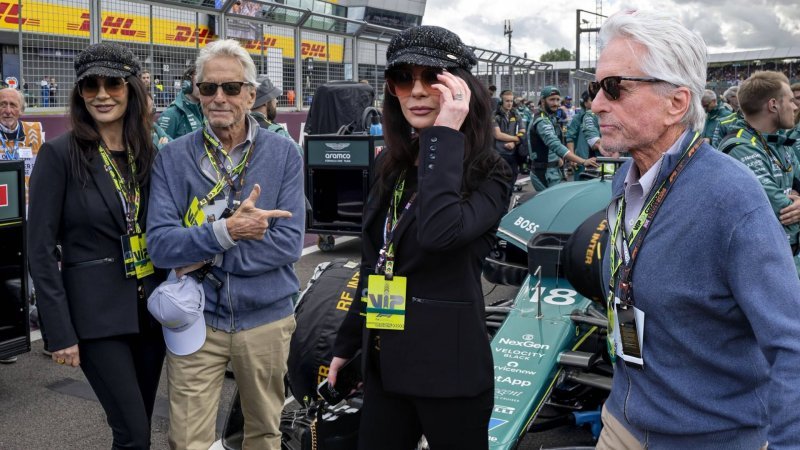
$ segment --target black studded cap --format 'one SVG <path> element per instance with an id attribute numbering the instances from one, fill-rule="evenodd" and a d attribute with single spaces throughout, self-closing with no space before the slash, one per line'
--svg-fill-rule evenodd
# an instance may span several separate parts
<path id="1" fill-rule="evenodd" d="M 459 67 L 469 70 L 478 62 L 473 52 L 465 46 L 456 34 L 446 29 L 435 26 L 419 26 L 404 30 L 393 38 L 387 49 L 387 69 L 400 65 L 407 64 L 443 68 L 452 68 Z"/>
<path id="2" fill-rule="evenodd" d="M 89 76 L 114 77 L 121 77 L 125 78 L 138 75 L 141 69 L 140 63 L 132 51 L 122 45 L 110 42 L 103 42 L 91 45 L 78 54 L 74 62 L 74 66 L 76 73 L 77 81 Z"/>

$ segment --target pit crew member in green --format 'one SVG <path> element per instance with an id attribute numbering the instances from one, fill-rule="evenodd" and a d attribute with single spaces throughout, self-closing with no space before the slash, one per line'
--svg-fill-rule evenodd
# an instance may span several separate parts
<path id="1" fill-rule="evenodd" d="M 533 166 L 531 173 L 531 181 L 537 193 L 562 181 L 562 177 L 559 167 L 563 165 L 562 158 L 576 163 L 580 166 L 599 167 L 594 158 L 585 159 L 577 155 L 562 144 L 562 133 L 560 125 L 557 123 L 556 114 L 560 106 L 560 91 L 555 86 L 546 86 L 541 90 L 540 105 L 540 110 L 535 116 L 528 130 L 528 137 L 529 153 Z"/>
<path id="2" fill-rule="evenodd" d="M 524 128 L 522 129 L 527 129 L 528 124 L 530 124 L 532 120 L 532 111 L 527 105 L 526 100 L 522 97 L 516 97 L 514 101 L 518 115 L 521 117 Z"/>
<path id="3" fill-rule="evenodd" d="M 200 107 L 200 99 L 198 89 L 195 84 L 195 67 L 193 65 L 184 72 L 181 86 L 181 90 L 167 109 L 163 111 L 157 123 L 166 133 L 173 140 L 184 135 L 201 128 L 203 124 L 203 114 Z"/>
<path id="4" fill-rule="evenodd" d="M 726 107 L 718 102 L 717 95 L 714 91 L 706 89 L 701 99 L 701 103 L 706 113 L 706 122 L 703 130 L 702 137 L 706 139 L 713 147 L 713 140 L 716 129 L 720 122 L 735 117 L 734 113 Z M 725 136 L 723 134 L 721 138 Z"/>
<path id="5" fill-rule="evenodd" d="M 573 151 L 579 156 L 583 158 L 596 157 L 601 155 L 606 156 L 601 143 L 598 118 L 591 110 L 592 99 L 588 91 L 584 91 L 581 95 L 579 101 L 581 108 L 573 117 L 567 130 L 566 139 L 566 145 L 569 150 Z M 577 167 L 574 172 L 574 179 L 578 180 L 580 174 L 584 171 L 584 167 Z"/>
<path id="6" fill-rule="evenodd" d="M 798 251 L 798 234 L 800 234 L 800 195 L 792 185 L 800 180 L 800 167 L 786 136 L 778 133 L 779 130 L 790 128 L 794 125 L 794 114 L 798 107 L 792 102 L 792 96 L 787 77 L 779 72 L 761 71 L 756 73 L 742 83 L 739 92 L 739 100 L 745 118 L 735 124 L 729 137 L 721 143 L 719 150 L 739 160 L 752 170 L 764 188 L 773 209 L 783 227 L 795 258 L 795 263 L 800 273 L 800 261 L 797 257 Z"/>

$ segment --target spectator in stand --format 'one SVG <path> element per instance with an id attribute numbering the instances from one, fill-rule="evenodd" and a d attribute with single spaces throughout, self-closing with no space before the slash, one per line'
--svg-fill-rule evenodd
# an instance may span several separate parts
<path id="1" fill-rule="evenodd" d="M 57 104 L 57 97 L 58 85 L 55 77 L 51 77 L 50 79 L 49 88 L 49 92 L 50 106 L 56 106 Z"/>
<path id="2" fill-rule="evenodd" d="M 41 106 L 45 107 L 49 107 L 50 91 L 50 87 L 48 78 L 45 74 L 42 79 L 40 83 Z"/>

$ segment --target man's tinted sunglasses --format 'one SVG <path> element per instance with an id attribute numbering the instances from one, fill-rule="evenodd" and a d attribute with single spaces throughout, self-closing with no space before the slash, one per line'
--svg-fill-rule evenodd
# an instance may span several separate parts
<path id="1" fill-rule="evenodd" d="M 606 92 L 607 97 L 611 100 L 618 100 L 620 97 L 622 81 L 630 81 L 654 83 L 667 82 L 664 80 L 654 78 L 642 77 L 610 76 L 596 82 L 589 82 L 588 91 L 592 99 L 594 99 L 601 89 Z"/>
<path id="2" fill-rule="evenodd" d="M 209 82 L 196 83 L 200 94 L 204 96 L 215 96 L 220 86 L 226 96 L 235 96 L 240 94 L 243 85 L 251 83 L 245 82 L 225 82 L 220 84 Z"/>
<path id="3" fill-rule="evenodd" d="M 390 69 L 385 72 L 385 77 L 390 94 L 397 96 L 405 96 L 409 95 L 414 86 L 415 82 L 418 78 L 429 92 L 432 84 L 440 83 L 437 76 L 442 73 L 442 68 L 426 68 L 421 71 L 419 77 L 415 77 L 412 69 L 399 68 L 401 69 Z"/>

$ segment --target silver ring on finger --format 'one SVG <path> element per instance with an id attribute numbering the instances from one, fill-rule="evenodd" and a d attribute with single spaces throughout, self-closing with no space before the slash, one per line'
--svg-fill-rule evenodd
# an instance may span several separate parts
<path id="1" fill-rule="evenodd" d="M 463 100 L 464 96 L 463 93 L 459 92 L 455 94 L 454 97 L 453 97 L 455 101 L 459 101 Z"/>

